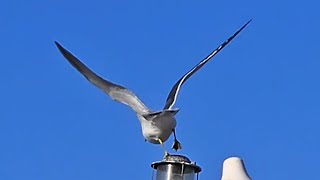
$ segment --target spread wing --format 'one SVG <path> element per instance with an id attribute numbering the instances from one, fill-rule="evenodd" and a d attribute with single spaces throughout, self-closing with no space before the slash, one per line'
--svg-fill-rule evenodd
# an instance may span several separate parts
<path id="1" fill-rule="evenodd" d="M 231 42 L 233 38 L 234 38 L 252 21 L 250 20 L 244 25 L 236 32 L 218 47 L 212 52 L 204 59 L 201 61 L 194 67 L 180 78 L 173 87 L 170 92 L 167 98 L 167 100 L 164 109 L 172 109 L 172 108 L 175 103 L 180 89 L 184 82 L 189 78 L 202 67 L 213 57 L 221 50 L 230 42 Z"/>
<path id="2" fill-rule="evenodd" d="M 89 69 L 89 68 L 73 55 L 59 44 L 60 43 L 56 42 L 55 43 L 59 50 L 62 54 L 74 68 L 75 68 L 90 82 L 94 85 L 99 88 L 106 93 L 113 99 L 117 101 L 127 105 L 131 107 L 136 113 L 141 114 L 150 113 L 149 109 L 145 106 L 137 96 L 129 90 L 121 86 L 108 81 L 102 78 Z"/>

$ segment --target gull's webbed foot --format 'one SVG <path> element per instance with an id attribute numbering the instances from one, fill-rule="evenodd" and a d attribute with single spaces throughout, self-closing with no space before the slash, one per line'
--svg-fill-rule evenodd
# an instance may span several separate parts
<path id="1" fill-rule="evenodd" d="M 172 147 L 172 149 L 175 149 L 173 150 L 178 151 L 180 149 L 182 149 L 182 147 L 181 143 L 177 140 L 176 136 L 175 129 L 172 129 L 174 137 L 174 143 Z"/>
<path id="2" fill-rule="evenodd" d="M 175 151 L 179 151 L 177 150 L 182 149 L 182 146 L 180 142 L 176 139 L 175 138 L 174 143 L 172 147 L 172 149 L 174 149 Z"/>
<path id="3" fill-rule="evenodd" d="M 163 159 L 167 159 L 165 158 L 170 155 L 166 150 L 163 158 Z"/>

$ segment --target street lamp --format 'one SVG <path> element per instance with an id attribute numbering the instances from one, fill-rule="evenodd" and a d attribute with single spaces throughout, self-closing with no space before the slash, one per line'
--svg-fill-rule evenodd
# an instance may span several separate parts
<path id="1" fill-rule="evenodd" d="M 153 173 L 152 180 L 194 180 L 196 175 L 197 180 L 198 180 L 198 175 L 201 170 L 201 168 L 194 163 L 191 162 L 186 156 L 180 155 L 167 155 L 162 161 L 158 161 L 151 164 L 151 166 L 154 170 Z M 155 176 L 155 172 L 156 170 L 156 174 Z"/>

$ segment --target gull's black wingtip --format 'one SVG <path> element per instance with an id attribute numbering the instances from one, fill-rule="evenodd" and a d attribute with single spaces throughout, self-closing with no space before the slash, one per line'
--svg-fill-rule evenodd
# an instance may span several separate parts
<path id="1" fill-rule="evenodd" d="M 231 38 L 232 39 L 228 39 L 231 40 L 241 32 L 253 19 L 250 19 L 247 23 L 242 26 Z"/>
<path id="2" fill-rule="evenodd" d="M 246 25 L 250 23 L 253 19 L 250 19 L 246 24 Z"/>
<path id="3" fill-rule="evenodd" d="M 65 56 L 69 53 L 68 52 L 61 44 L 56 41 L 54 41 L 55 44 L 59 51 Z"/>
<path id="4" fill-rule="evenodd" d="M 56 41 L 54 41 L 55 45 L 59 48 L 57 49 L 61 49 L 62 47 L 62 45 Z"/>
<path id="5" fill-rule="evenodd" d="M 238 32 L 242 31 L 253 19 L 250 19 L 249 21 L 238 30 Z"/>
<path id="6" fill-rule="evenodd" d="M 250 23 L 252 23 L 250 22 L 254 19 L 250 19 L 244 26 L 245 27 Z"/>

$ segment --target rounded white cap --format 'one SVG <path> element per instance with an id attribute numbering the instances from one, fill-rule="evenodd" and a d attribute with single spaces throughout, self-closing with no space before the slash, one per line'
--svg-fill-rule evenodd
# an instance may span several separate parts
<path id="1" fill-rule="evenodd" d="M 222 176 L 221 180 L 250 180 L 250 178 L 246 171 L 243 161 L 238 157 L 230 157 L 225 160 L 223 164 L 223 169 Z"/>

